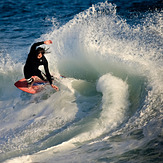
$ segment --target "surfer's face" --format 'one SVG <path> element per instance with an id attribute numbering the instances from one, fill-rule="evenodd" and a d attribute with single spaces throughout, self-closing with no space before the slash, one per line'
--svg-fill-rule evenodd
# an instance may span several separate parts
<path id="1" fill-rule="evenodd" d="M 42 57 L 42 53 L 39 53 L 37 57 L 39 59 L 43 58 Z"/>

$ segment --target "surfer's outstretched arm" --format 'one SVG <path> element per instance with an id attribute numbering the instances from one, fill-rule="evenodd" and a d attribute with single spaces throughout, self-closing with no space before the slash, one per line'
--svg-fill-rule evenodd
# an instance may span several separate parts
<path id="1" fill-rule="evenodd" d="M 41 42 L 34 43 L 31 47 L 30 52 L 29 54 L 33 54 L 35 51 L 37 46 L 39 46 L 45 43 L 43 42 L 45 41 L 41 41 Z"/>
<path id="2" fill-rule="evenodd" d="M 47 41 L 43 41 L 35 43 L 31 46 L 30 53 L 34 53 L 36 49 L 36 47 L 41 45 L 44 44 L 48 45 L 52 44 L 52 41 L 50 40 L 45 40 Z"/>

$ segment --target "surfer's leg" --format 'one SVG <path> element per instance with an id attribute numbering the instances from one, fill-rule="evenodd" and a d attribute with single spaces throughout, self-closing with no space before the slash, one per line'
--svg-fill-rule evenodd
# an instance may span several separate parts
<path id="1" fill-rule="evenodd" d="M 33 86 L 34 80 L 32 77 L 28 79 L 26 79 L 28 87 L 29 88 L 31 88 Z"/>
<path id="2" fill-rule="evenodd" d="M 47 81 L 47 77 L 46 76 L 42 71 L 38 70 L 37 71 L 35 74 L 37 76 L 42 80 L 45 81 Z"/>
<path id="3" fill-rule="evenodd" d="M 31 78 L 26 79 L 27 82 L 30 86 L 34 81 L 34 80 L 31 76 Z"/>
<path id="4" fill-rule="evenodd" d="M 28 71 L 28 69 L 24 67 L 24 75 L 27 82 L 27 84 L 29 88 L 32 87 L 33 83 L 34 83 L 34 79 L 33 79 L 30 71 Z"/>
<path id="5" fill-rule="evenodd" d="M 48 81 L 46 74 L 45 75 L 42 71 L 38 70 L 36 74 L 36 76 L 38 76 L 41 80 L 46 81 Z M 54 80 L 54 78 L 55 77 L 51 76 L 51 80 Z"/>

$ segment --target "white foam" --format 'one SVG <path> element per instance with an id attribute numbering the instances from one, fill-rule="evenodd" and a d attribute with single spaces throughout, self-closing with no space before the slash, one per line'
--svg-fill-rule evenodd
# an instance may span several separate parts
<path id="1" fill-rule="evenodd" d="M 156 35 L 145 38 L 151 33 L 156 33 L 161 30 L 156 28 L 152 31 L 148 31 L 148 27 L 154 27 L 154 25 L 149 24 L 141 29 L 140 26 L 131 27 L 126 22 L 116 15 L 116 11 L 114 6 L 106 2 L 101 5 L 94 6 L 85 12 L 78 15 L 72 20 L 59 29 L 45 35 L 46 38 L 54 40 L 51 48 L 52 53 L 48 54 L 50 65 L 50 69 L 55 72 L 62 71 L 73 77 L 88 79 L 87 77 L 95 74 L 93 80 L 100 76 L 97 85 L 97 91 L 102 92 L 102 97 L 101 106 L 97 105 L 98 115 L 90 117 L 86 118 L 85 123 L 78 126 L 72 125 L 59 135 L 63 136 L 66 133 L 79 128 L 79 131 L 65 139 L 57 145 L 29 156 L 24 156 L 9 160 L 12 162 L 33 162 L 37 161 L 48 162 L 54 162 L 54 153 L 61 152 L 61 156 L 64 150 L 69 150 L 75 147 L 75 143 L 81 143 L 96 138 L 117 128 L 126 118 L 125 114 L 130 104 L 128 98 L 129 94 L 127 81 L 124 81 L 123 73 L 131 74 L 135 71 L 148 77 L 148 82 L 152 87 L 151 96 L 148 94 L 150 105 L 147 101 L 147 106 L 129 122 L 128 126 L 132 128 L 135 124 L 141 128 L 148 120 L 150 113 L 153 113 L 153 107 L 157 98 L 157 93 L 162 92 L 162 67 L 161 52 L 158 48 L 160 40 L 157 45 L 153 40 Z M 8 150 L 20 149 L 24 150 L 26 146 L 43 138 L 50 132 L 61 128 L 68 123 L 72 122 L 75 118 L 79 108 L 75 102 L 76 98 L 76 93 L 71 84 L 71 79 L 67 78 L 61 87 L 61 91 L 54 94 L 49 93 L 47 99 L 40 99 L 41 94 L 34 96 L 26 101 L 21 102 L 21 98 L 16 89 L 15 94 L 11 95 L 13 99 L 3 102 L 3 106 L 7 108 L 1 115 L 1 125 L 3 125 L 3 134 L 7 134 L 11 131 L 14 136 L 10 135 L 7 140 Z M 111 14 L 106 16 L 100 13 L 100 6 L 102 10 L 110 7 Z M 7 61 L 7 65 L 4 64 L 6 69 L 11 63 Z M 0 72 L 3 73 L 3 67 L 0 67 Z M 11 72 L 7 72 L 7 76 L 11 76 Z M 156 67 L 160 64 L 159 71 Z M 6 97 L 11 92 L 8 90 Z M 107 73 L 112 71 L 114 75 Z M 147 44 L 148 40 L 152 42 Z"/>
<path id="2" fill-rule="evenodd" d="M 127 110 L 129 106 L 128 96 L 129 96 L 127 83 L 121 79 L 111 75 L 112 74 L 108 74 L 101 76 L 97 83 L 97 91 L 102 92 L 103 96 L 102 95 L 101 112 L 99 118 L 92 119 L 92 122 L 89 124 L 87 124 L 87 128 L 89 125 L 89 131 L 84 133 L 83 133 L 76 138 L 73 138 L 77 141 L 81 141 L 80 142 L 92 139 L 97 137 L 115 128 L 120 124 L 122 123 L 125 118 L 125 113 Z"/>
<path id="3" fill-rule="evenodd" d="M 111 75 L 112 74 L 106 74 L 100 78 L 97 84 L 97 91 L 102 92 L 103 96 L 102 101 L 102 105 L 101 120 L 103 120 L 105 125 L 109 125 L 107 127 L 109 126 L 109 128 L 116 127 L 112 124 L 122 123 L 122 122 L 124 118 L 124 114 L 128 108 L 129 106 L 128 95 L 129 97 L 128 87 L 127 83 L 121 79 Z M 113 125 L 110 125 L 111 124 Z"/>
<path id="4" fill-rule="evenodd" d="M 127 110 L 129 105 L 128 96 L 128 86 L 126 82 L 121 79 L 111 75 L 112 74 L 106 74 L 99 79 L 97 83 L 97 90 L 103 94 L 101 106 L 101 112 L 99 118 L 92 119 L 92 122 L 83 125 L 88 128 L 89 128 L 89 130 L 85 129 L 85 132 L 79 134 L 73 138 L 69 140 L 58 145 L 39 152 L 30 156 L 25 156 L 8 161 L 8 163 L 14 161 L 12 162 L 16 161 L 25 160 L 25 162 L 36 161 L 40 161 L 47 162 L 54 161 L 53 154 L 57 152 L 57 153 L 65 150 L 69 150 L 75 147 L 74 143 L 86 141 L 97 137 L 113 129 L 123 122 L 125 118 L 125 113 Z"/>

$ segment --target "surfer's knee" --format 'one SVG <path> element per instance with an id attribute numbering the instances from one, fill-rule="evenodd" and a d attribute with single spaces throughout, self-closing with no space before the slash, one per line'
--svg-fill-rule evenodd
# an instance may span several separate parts
<path id="1" fill-rule="evenodd" d="M 31 77 L 32 78 L 26 79 L 28 85 L 31 85 L 34 81 L 35 80 Z"/>

